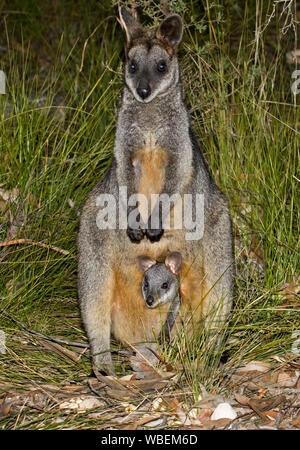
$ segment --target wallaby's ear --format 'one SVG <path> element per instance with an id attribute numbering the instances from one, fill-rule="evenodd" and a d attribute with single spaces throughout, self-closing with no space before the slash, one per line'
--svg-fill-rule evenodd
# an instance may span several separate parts
<path id="1" fill-rule="evenodd" d="M 173 274 L 178 275 L 180 272 L 182 268 L 182 257 L 180 253 L 178 252 L 172 252 L 170 253 L 169 253 L 165 260 L 165 264 Z"/>
<path id="2" fill-rule="evenodd" d="M 144 35 L 145 32 L 141 24 L 137 21 L 136 17 L 133 17 L 129 11 L 128 11 L 124 6 L 120 7 L 119 12 L 120 19 L 122 26 L 125 31 L 127 40 L 127 45 L 129 45 L 132 41 L 132 40 L 140 37 Z"/>
<path id="3" fill-rule="evenodd" d="M 138 256 L 137 258 L 138 262 L 138 266 L 139 268 L 142 272 L 146 272 L 149 268 L 156 264 L 156 261 L 153 259 L 147 256 Z"/>
<path id="4" fill-rule="evenodd" d="M 182 38 L 183 31 L 183 27 L 182 20 L 180 16 L 176 14 L 172 14 L 167 17 L 161 24 L 157 30 L 156 35 L 159 39 L 165 41 L 167 45 L 174 49 L 174 48 L 178 46 Z"/>

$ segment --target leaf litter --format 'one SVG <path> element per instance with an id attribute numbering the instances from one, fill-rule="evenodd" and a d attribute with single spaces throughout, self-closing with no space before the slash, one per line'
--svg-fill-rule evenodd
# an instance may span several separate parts
<path id="1" fill-rule="evenodd" d="M 147 377 L 138 380 L 135 373 L 121 377 L 103 375 L 96 371 L 96 377 L 85 377 L 80 384 L 57 385 L 53 384 L 37 384 L 19 392 L 12 389 L 11 385 L 0 384 L 0 420 L 22 415 L 24 424 L 36 413 L 54 415 L 53 422 L 63 429 L 65 420 L 71 415 L 80 416 L 97 427 L 102 428 L 134 430 L 143 429 L 197 429 L 201 430 L 224 429 L 300 429 L 300 358 L 292 357 L 292 359 L 274 358 L 275 362 L 251 361 L 243 364 L 224 380 L 224 390 L 221 394 L 213 391 L 209 394 L 203 387 L 197 401 L 192 392 L 179 385 L 177 373 L 158 368 L 147 370 Z"/>

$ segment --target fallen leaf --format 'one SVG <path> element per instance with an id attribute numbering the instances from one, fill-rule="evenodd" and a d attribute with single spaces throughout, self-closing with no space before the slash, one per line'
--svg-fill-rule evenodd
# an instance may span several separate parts
<path id="1" fill-rule="evenodd" d="M 190 426 L 191 424 L 191 420 L 189 418 L 187 413 L 180 408 L 179 407 L 176 411 L 176 414 L 178 418 L 182 424 L 182 425 L 186 426 Z"/>
<path id="2" fill-rule="evenodd" d="M 213 410 L 209 408 L 202 408 L 197 417 L 200 422 L 203 423 L 204 423 L 211 419 L 210 418 L 213 413 Z"/>
<path id="3" fill-rule="evenodd" d="M 83 411 L 96 408 L 98 407 L 102 407 L 106 404 L 98 398 L 93 396 L 78 396 L 80 397 L 75 397 L 68 400 L 60 404 L 59 407 L 60 410 L 74 410 Z"/>
<path id="4" fill-rule="evenodd" d="M 19 190 L 16 188 L 11 189 L 13 190 L 5 190 L 1 188 L 0 189 L 0 195 L 4 201 L 12 201 L 12 202 L 16 201 L 17 198 L 19 194 Z"/>
<path id="5" fill-rule="evenodd" d="M 298 428 L 300 428 L 300 413 L 299 411 L 296 417 L 292 422 L 292 425 Z"/>
<path id="6" fill-rule="evenodd" d="M 268 389 L 264 388 L 262 388 L 258 390 L 258 399 L 262 399 L 268 391 Z"/>
<path id="7" fill-rule="evenodd" d="M 175 410 L 179 407 L 181 407 L 182 403 L 180 402 L 175 398 L 169 397 L 165 397 L 163 400 L 164 404 L 166 407 L 166 409 L 172 412 L 177 411 Z"/>
<path id="8" fill-rule="evenodd" d="M 264 414 L 269 418 L 271 419 L 269 420 L 275 419 L 277 418 L 278 412 L 278 411 L 271 410 L 269 411 L 265 411 Z"/>
<path id="9" fill-rule="evenodd" d="M 237 414 L 230 404 L 226 402 L 219 404 L 214 411 L 211 417 L 211 420 L 228 419 L 234 420 L 237 416 Z"/>
<path id="10" fill-rule="evenodd" d="M 285 403 L 286 399 L 283 395 L 279 395 L 272 398 L 265 400 L 259 400 L 258 398 L 254 398 L 249 400 L 248 404 L 253 411 L 260 416 L 263 420 L 268 421 L 269 419 L 267 416 L 266 412 L 271 410 L 275 408 L 281 404 L 281 403 Z"/>
<path id="11" fill-rule="evenodd" d="M 157 415 L 153 415 L 151 416 L 146 416 L 138 420 L 132 424 L 128 425 L 123 428 L 125 430 L 135 430 L 140 426 L 141 426 L 158 419 L 158 417 Z"/>
<path id="12" fill-rule="evenodd" d="M 127 375 L 120 377 L 120 380 L 127 381 L 131 381 L 136 379 L 136 374 L 131 374 Z"/>
<path id="13" fill-rule="evenodd" d="M 166 407 L 164 405 L 164 401 L 162 397 L 157 397 L 152 403 L 151 410 L 156 411 L 160 410 L 158 411 L 166 410 Z"/>
<path id="14" fill-rule="evenodd" d="M 252 360 L 254 361 L 251 361 L 244 366 L 237 369 L 236 372 L 238 373 L 256 371 L 261 372 L 265 372 L 269 370 L 270 368 L 270 364 L 265 362 Z"/>
<path id="15" fill-rule="evenodd" d="M 166 416 L 163 417 L 155 420 L 154 420 L 150 422 L 148 422 L 144 425 L 147 427 L 154 428 L 160 426 L 161 426 L 166 423 Z"/>
<path id="16" fill-rule="evenodd" d="M 236 392 L 235 394 L 234 392 L 234 396 L 238 403 L 240 403 L 242 405 L 247 406 L 249 402 L 250 398 L 247 397 L 247 396 L 240 394 Z"/>
<path id="17" fill-rule="evenodd" d="M 210 420 L 204 423 L 203 425 L 203 429 L 206 430 L 211 430 L 219 428 L 223 428 L 228 425 L 229 425 L 232 420 L 227 418 L 221 418 L 223 419 L 214 420 Z"/>
<path id="18" fill-rule="evenodd" d="M 195 403 L 194 407 L 201 408 L 216 408 L 220 403 L 224 402 L 224 401 L 223 397 L 219 395 L 215 395 L 207 394 L 204 398 L 199 401 Z"/>
<path id="19" fill-rule="evenodd" d="M 280 386 L 285 387 L 294 387 L 296 384 L 298 379 L 298 375 L 297 375 L 294 370 L 294 374 L 290 372 L 281 372 L 279 373 L 277 381 Z"/>
<path id="20" fill-rule="evenodd" d="M 165 398 L 163 402 L 166 407 L 166 410 L 171 412 L 175 414 L 179 420 L 182 425 L 187 426 L 191 425 L 191 421 L 189 417 L 189 412 L 184 410 L 183 403 L 178 401 L 176 398 L 167 398 L 169 397 Z"/>
<path id="21" fill-rule="evenodd" d="M 0 407 L 0 417 L 3 416 L 5 416 L 9 414 L 11 405 L 5 403 L 5 401 L 3 401 Z"/>

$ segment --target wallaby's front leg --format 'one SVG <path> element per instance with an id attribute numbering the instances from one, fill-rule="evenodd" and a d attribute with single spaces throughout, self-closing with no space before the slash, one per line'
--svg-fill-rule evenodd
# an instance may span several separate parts
<path id="1" fill-rule="evenodd" d="M 178 200 L 178 196 L 181 192 L 184 185 L 184 177 L 180 171 L 180 165 L 173 155 L 168 162 L 165 172 L 164 182 L 163 187 L 157 202 L 155 204 L 148 221 L 145 234 L 150 241 L 153 242 L 159 241 L 164 232 L 163 226 L 165 218 L 169 215 L 174 203 Z M 164 198 L 166 199 L 166 203 L 164 205 Z"/>
<path id="2" fill-rule="evenodd" d="M 137 179 L 140 175 L 139 174 L 140 168 L 137 162 L 132 159 L 132 155 L 130 153 L 127 155 L 122 155 L 122 161 L 119 165 L 118 169 L 119 185 L 121 186 L 125 186 L 127 190 L 127 194 L 128 198 L 126 202 L 127 234 L 132 243 L 138 243 L 144 238 L 146 226 L 141 219 L 141 216 L 138 210 L 137 197 L 136 198 L 136 203 L 133 202 L 134 198 L 134 194 L 136 194 Z M 127 204 L 128 200 L 130 204 Z"/>
<path id="3" fill-rule="evenodd" d="M 177 295 L 171 304 L 166 320 L 165 324 L 163 326 L 158 338 L 159 343 L 167 342 L 168 343 L 170 342 L 170 338 L 171 332 L 178 315 L 180 307 L 180 297 L 181 296 Z"/>
<path id="4" fill-rule="evenodd" d="M 128 221 L 127 230 L 127 234 L 130 239 L 132 243 L 138 243 L 144 238 L 146 226 L 142 223 L 140 212 L 132 221 L 131 217 L 131 213 L 136 209 L 136 206 L 128 206 L 127 215 Z"/>

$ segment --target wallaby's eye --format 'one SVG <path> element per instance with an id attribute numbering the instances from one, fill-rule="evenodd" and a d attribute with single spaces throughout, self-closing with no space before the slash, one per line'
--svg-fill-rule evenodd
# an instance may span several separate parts
<path id="1" fill-rule="evenodd" d="M 167 289 L 168 287 L 168 283 L 166 282 L 164 282 L 161 286 L 162 289 Z"/>
<path id="2" fill-rule="evenodd" d="M 145 280 L 144 283 L 144 287 L 147 288 L 149 287 L 149 284 L 147 280 Z"/>
<path id="3" fill-rule="evenodd" d="M 135 73 L 137 70 L 137 65 L 133 60 L 129 65 L 129 72 L 131 73 Z"/>
<path id="4" fill-rule="evenodd" d="M 157 66 L 157 70 L 160 72 L 165 72 L 167 69 L 167 65 L 164 61 L 160 61 Z"/>

